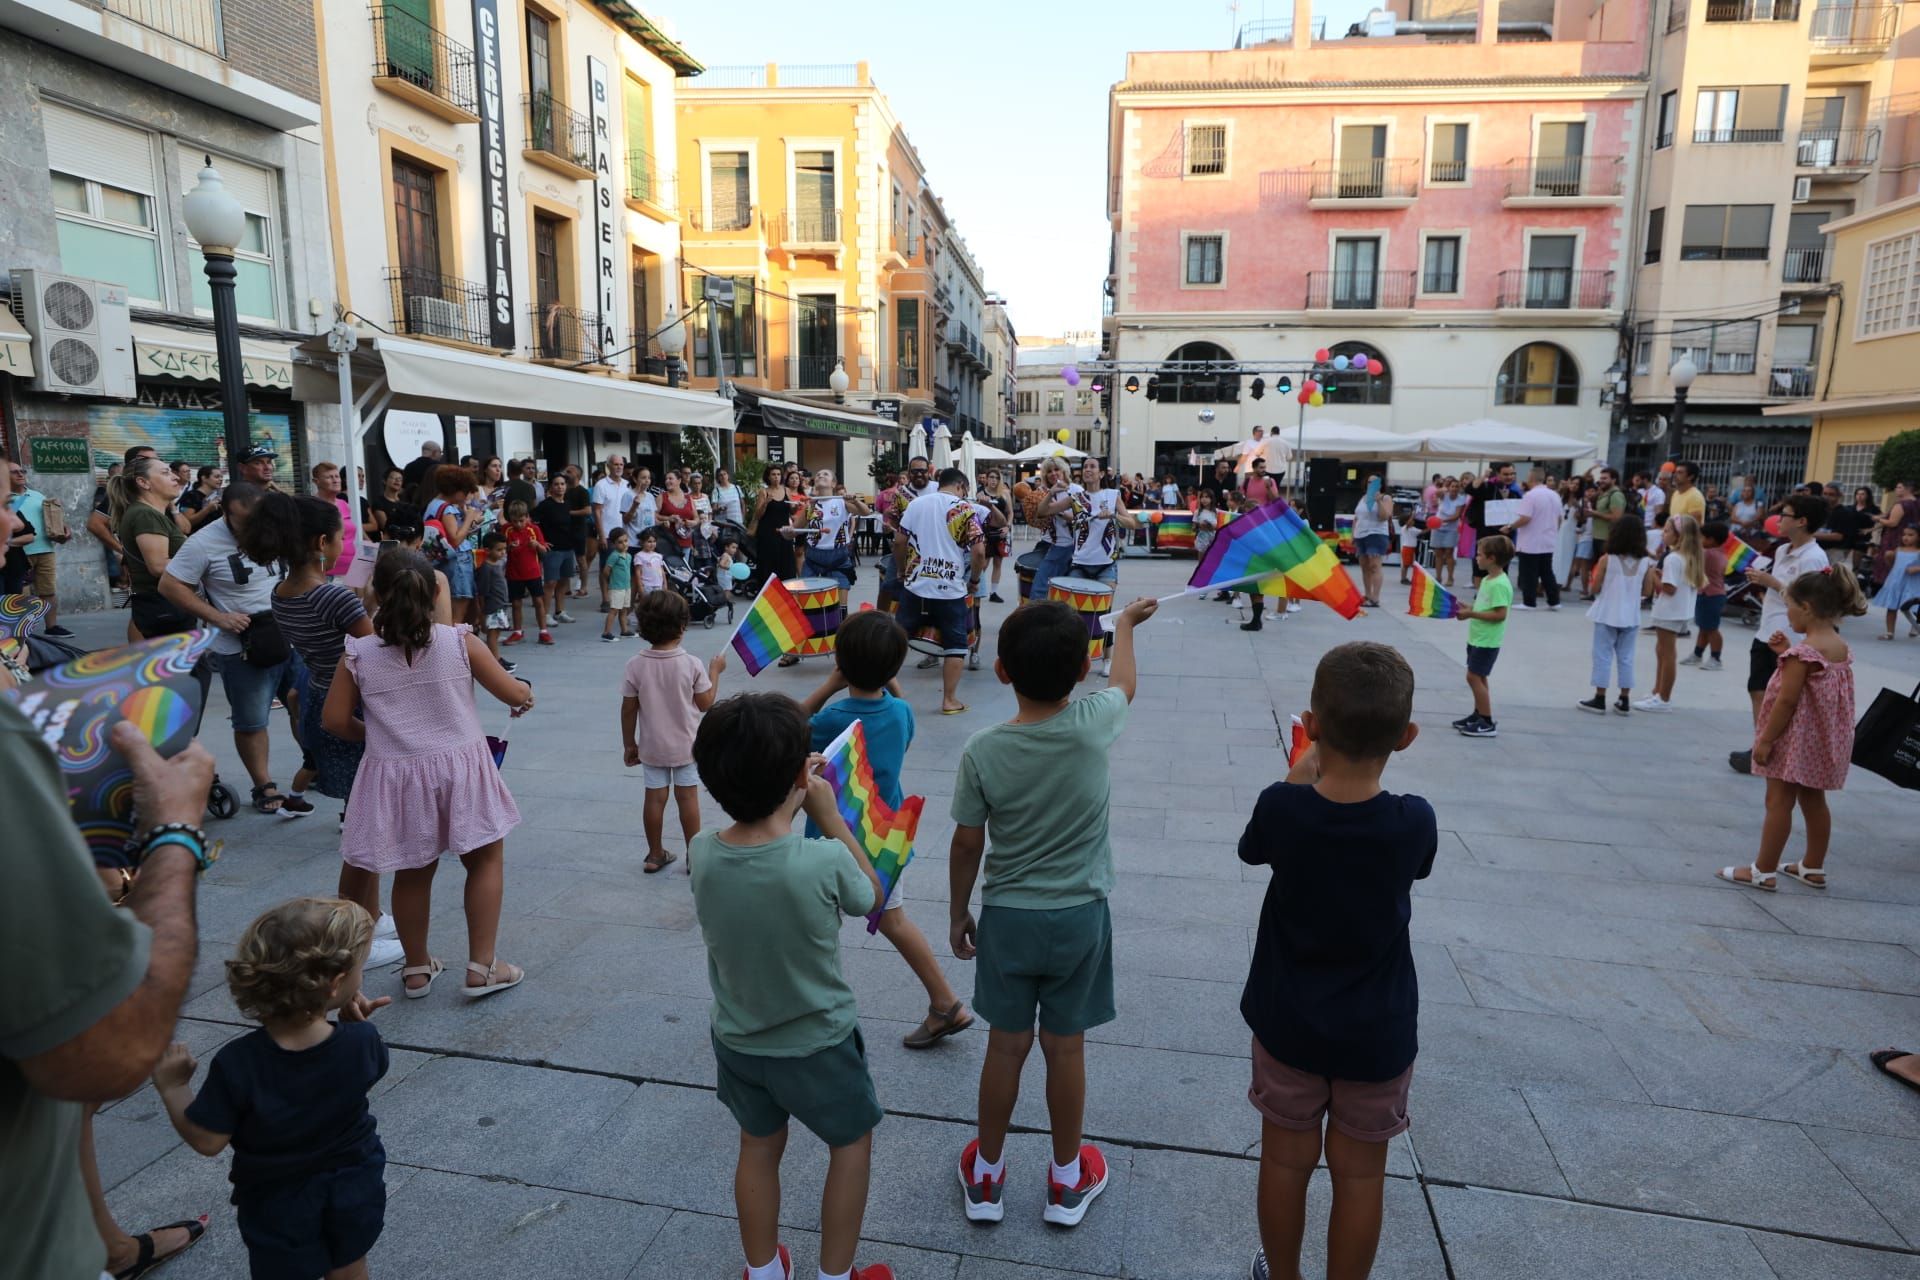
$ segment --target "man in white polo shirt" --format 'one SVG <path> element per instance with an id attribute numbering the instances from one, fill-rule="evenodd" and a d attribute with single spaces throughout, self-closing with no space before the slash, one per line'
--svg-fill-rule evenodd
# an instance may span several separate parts
<path id="1" fill-rule="evenodd" d="M 957 688 L 967 651 L 971 621 L 966 600 L 970 583 L 978 578 L 985 565 L 985 542 L 979 519 L 965 495 L 967 484 L 964 472 L 950 467 L 938 473 L 936 490 L 913 499 L 900 517 L 894 552 L 903 587 L 898 618 L 910 635 L 929 624 L 937 628 L 944 658 L 942 714 L 957 714 L 968 709 L 957 699 Z"/>

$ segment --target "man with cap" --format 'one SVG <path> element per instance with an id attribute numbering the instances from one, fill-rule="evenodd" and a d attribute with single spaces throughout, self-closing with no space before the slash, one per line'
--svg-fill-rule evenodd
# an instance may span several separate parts
<path id="1" fill-rule="evenodd" d="M 277 453 L 271 444 L 262 442 L 252 445 L 243 452 L 236 471 L 239 478 L 264 490 L 275 491 L 279 489 L 274 478 Z"/>

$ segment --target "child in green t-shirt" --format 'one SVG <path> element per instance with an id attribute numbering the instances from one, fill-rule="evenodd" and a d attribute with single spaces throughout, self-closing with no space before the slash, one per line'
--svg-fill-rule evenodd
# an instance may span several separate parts
<path id="1" fill-rule="evenodd" d="M 1515 552 L 1512 542 L 1503 535 L 1483 537 L 1476 548 L 1475 563 L 1486 576 L 1480 580 L 1473 607 L 1459 612 L 1456 616 L 1469 621 L 1466 680 L 1474 700 L 1474 713 L 1452 724 L 1463 736 L 1486 738 L 1497 736 L 1497 727 L 1491 715 L 1489 677 L 1499 654 L 1513 594 L 1513 586 L 1505 571 Z"/>
<path id="2" fill-rule="evenodd" d="M 792 1276 L 787 1249 L 778 1243 L 779 1169 L 791 1119 L 797 1118 L 831 1148 L 821 1207 L 821 1273 L 859 1280 L 894 1280 L 886 1264 L 853 1268 L 871 1164 L 871 1131 L 883 1116 L 867 1065 L 854 998 L 840 968 L 840 919 L 868 914 L 880 904 L 880 882 L 839 812 L 832 788 L 814 769 L 807 714 L 793 700 L 781 694 L 745 694 L 721 702 L 705 714 L 692 749 L 701 782 L 733 821 L 727 828 L 695 835 L 689 857 L 693 898 L 707 953 L 713 1001 L 710 1033 L 717 1066 L 717 1095 L 742 1131 L 735 1187 L 739 1228 L 750 1279 Z M 827 839 L 805 839 L 791 828 L 802 809 Z"/>

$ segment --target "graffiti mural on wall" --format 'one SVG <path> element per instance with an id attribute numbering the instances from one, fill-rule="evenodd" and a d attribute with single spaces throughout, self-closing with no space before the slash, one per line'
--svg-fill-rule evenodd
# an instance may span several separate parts
<path id="1" fill-rule="evenodd" d="M 195 467 L 216 464 L 227 466 L 224 447 L 224 418 L 219 408 L 168 408 L 137 405 L 92 406 L 89 410 L 89 439 L 95 476 L 104 477 L 110 464 L 121 461 L 127 448 L 150 445 L 164 461 L 184 461 Z M 249 438 L 272 445 L 277 454 L 275 479 L 284 490 L 298 491 L 290 414 L 249 412 Z"/>

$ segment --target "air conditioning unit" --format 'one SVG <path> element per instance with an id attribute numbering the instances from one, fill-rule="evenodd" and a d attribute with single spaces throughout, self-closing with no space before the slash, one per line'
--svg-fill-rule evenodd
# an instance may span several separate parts
<path id="1" fill-rule="evenodd" d="M 1811 177 L 1801 176 L 1794 179 L 1792 199 L 1794 203 L 1804 203 L 1809 201 L 1811 197 Z"/>
<path id="2" fill-rule="evenodd" d="M 418 335 L 463 340 L 467 337 L 459 304 L 449 300 L 427 296 L 416 295 L 405 298 L 407 332 Z"/>
<path id="3" fill-rule="evenodd" d="M 130 314 L 126 289 L 122 285 L 71 277 L 34 269 L 15 269 L 13 312 L 33 339 L 34 389 L 46 392 L 131 399 L 136 393 Z"/>

